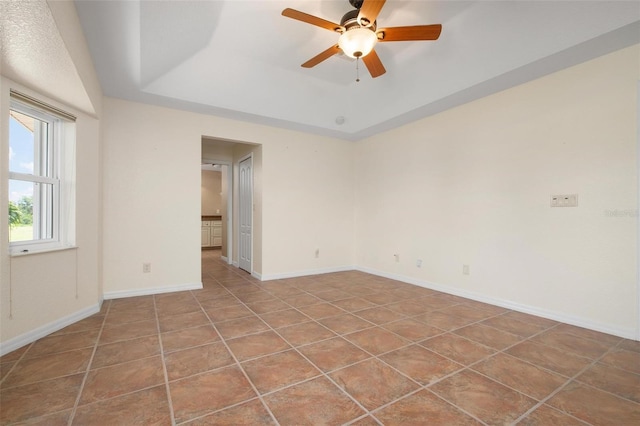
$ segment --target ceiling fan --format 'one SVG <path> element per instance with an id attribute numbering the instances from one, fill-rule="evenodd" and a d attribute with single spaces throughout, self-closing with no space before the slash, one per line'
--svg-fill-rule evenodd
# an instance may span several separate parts
<path id="1" fill-rule="evenodd" d="M 384 5 L 386 0 L 348 0 L 355 9 L 348 12 L 343 16 L 339 24 L 302 12 L 288 8 L 283 10 L 282 15 L 294 19 L 339 33 L 338 43 L 334 45 L 302 64 L 302 67 L 310 68 L 315 66 L 332 56 L 341 52 L 352 58 L 362 59 L 373 79 L 383 75 L 386 71 L 374 48 L 377 42 L 435 40 L 439 38 L 442 28 L 441 24 L 382 28 L 378 29 L 376 19 Z"/>

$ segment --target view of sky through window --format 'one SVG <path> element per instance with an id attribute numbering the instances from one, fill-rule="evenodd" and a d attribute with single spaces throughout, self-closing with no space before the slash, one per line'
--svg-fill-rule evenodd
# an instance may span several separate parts
<path id="1" fill-rule="evenodd" d="M 33 174 L 34 168 L 34 133 L 24 124 L 18 121 L 12 114 L 10 122 L 9 170 L 15 172 Z M 33 184 L 29 182 L 17 181 L 14 180 L 10 186 L 9 200 L 15 202 L 19 201 L 24 196 L 33 197 Z M 35 120 L 20 114 L 21 118 Z"/>

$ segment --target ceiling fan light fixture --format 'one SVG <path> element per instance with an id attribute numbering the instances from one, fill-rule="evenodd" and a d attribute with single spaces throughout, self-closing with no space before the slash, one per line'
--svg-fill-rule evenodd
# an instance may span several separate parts
<path id="1" fill-rule="evenodd" d="M 360 27 L 347 30 L 339 37 L 338 45 L 343 52 L 349 57 L 354 58 L 364 57 L 372 51 L 378 40 L 375 32 L 368 28 Z"/>

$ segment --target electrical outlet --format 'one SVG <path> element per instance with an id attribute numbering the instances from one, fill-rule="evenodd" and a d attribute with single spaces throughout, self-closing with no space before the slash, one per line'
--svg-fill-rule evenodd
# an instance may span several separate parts
<path id="1" fill-rule="evenodd" d="M 320 254 L 319 248 L 318 247 L 315 251 L 315 258 L 319 258 Z"/>
<path id="2" fill-rule="evenodd" d="M 399 262 L 399 254 L 394 254 L 395 262 Z"/>
<path id="3" fill-rule="evenodd" d="M 551 195 L 550 202 L 551 207 L 578 207 L 578 194 L 566 194 L 564 195 Z"/>
<path id="4" fill-rule="evenodd" d="M 150 273 L 151 271 L 151 263 L 143 263 L 142 268 L 142 272 L 145 273 Z"/>
<path id="5" fill-rule="evenodd" d="M 421 268 L 422 264 L 422 260 L 421 259 L 417 259 L 416 262 L 416 267 Z"/>
<path id="6" fill-rule="evenodd" d="M 463 270 L 462 271 L 464 275 L 470 275 L 470 270 L 469 265 L 463 264 L 463 268 L 462 268 Z"/>

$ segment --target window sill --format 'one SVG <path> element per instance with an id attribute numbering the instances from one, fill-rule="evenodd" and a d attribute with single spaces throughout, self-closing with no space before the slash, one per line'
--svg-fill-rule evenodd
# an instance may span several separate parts
<path id="1" fill-rule="evenodd" d="M 68 246 L 53 248 L 36 250 L 36 249 L 32 250 L 26 249 L 23 251 L 14 252 L 10 253 L 10 257 L 19 257 L 32 255 L 63 251 L 74 250 L 78 248 L 78 246 Z"/>

